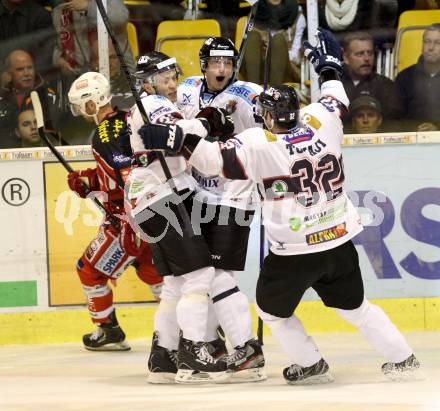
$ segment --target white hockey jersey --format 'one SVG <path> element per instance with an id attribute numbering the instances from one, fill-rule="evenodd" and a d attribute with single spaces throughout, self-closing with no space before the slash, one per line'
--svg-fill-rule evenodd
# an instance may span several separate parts
<path id="1" fill-rule="evenodd" d="M 171 193 L 171 189 L 168 184 L 163 184 L 167 181 L 158 158 L 147 165 L 147 159 L 149 155 L 154 154 L 150 150 L 146 150 L 138 131 L 145 123 L 136 105 L 129 112 L 127 118 L 127 125 L 130 132 L 130 142 L 132 149 L 140 164 L 144 164 L 144 166 L 137 167 L 132 170 L 128 179 L 128 187 L 126 187 L 127 197 L 136 207 L 133 211 L 135 214 L 150 204 Z M 141 101 L 151 123 L 161 124 L 173 124 L 181 120 L 183 117 L 181 112 L 175 104 L 165 97 L 157 95 L 149 95 L 144 92 L 141 96 Z M 197 185 L 195 181 L 187 172 L 188 164 L 184 157 L 180 155 L 178 156 L 167 156 L 166 161 L 174 181 L 178 190 L 182 190 L 188 188 L 192 190 L 196 189 Z"/>
<path id="2" fill-rule="evenodd" d="M 264 196 L 263 209 L 263 220 L 273 253 L 281 255 L 303 254 L 323 251 L 343 244 L 362 230 L 359 216 L 343 188 L 344 176 L 341 149 L 343 130 L 340 114 L 341 106 L 348 106 L 348 99 L 341 82 L 333 80 L 322 84 L 320 102 L 311 104 L 300 110 L 301 126 L 287 134 L 274 134 L 261 129 L 249 129 L 238 135 L 224 144 L 201 140 L 190 158 L 190 163 L 205 173 L 218 173 L 221 169 L 224 176 L 235 179 L 248 178 L 256 182 Z"/>
<path id="3" fill-rule="evenodd" d="M 230 113 L 234 123 L 234 133 L 238 134 L 249 128 L 262 127 L 255 122 L 253 108 L 255 98 L 264 90 L 258 85 L 250 82 L 236 81 L 218 94 L 202 93 L 203 77 L 195 76 L 186 79 L 179 85 L 177 95 L 177 103 L 183 112 L 186 119 L 194 118 L 205 107 L 210 106 L 224 108 Z M 255 209 L 260 202 L 259 197 L 255 189 L 255 184 L 251 181 L 230 180 L 218 175 L 207 175 L 192 167 L 192 173 L 206 202 L 212 204 L 219 204 L 242 209 Z"/>

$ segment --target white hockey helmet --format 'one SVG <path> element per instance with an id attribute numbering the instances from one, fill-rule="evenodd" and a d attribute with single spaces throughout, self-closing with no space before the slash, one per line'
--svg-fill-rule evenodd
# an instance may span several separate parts
<path id="1" fill-rule="evenodd" d="M 96 116 L 99 109 L 109 103 L 112 97 L 110 89 L 110 84 L 105 76 L 98 72 L 87 72 L 78 77 L 72 84 L 68 94 L 68 98 L 73 115 L 77 116 L 81 114 L 90 117 L 94 117 L 97 122 Z M 93 115 L 86 112 L 86 103 L 89 101 L 93 101 L 96 105 L 96 111 Z"/>

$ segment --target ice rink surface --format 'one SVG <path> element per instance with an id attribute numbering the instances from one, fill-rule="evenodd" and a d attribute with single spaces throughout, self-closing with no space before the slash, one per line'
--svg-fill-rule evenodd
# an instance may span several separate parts
<path id="1" fill-rule="evenodd" d="M 383 361 L 369 346 L 359 334 L 319 334 L 315 338 L 325 359 L 329 362 L 335 381 L 327 385 L 290 386 L 285 383 L 281 373 L 288 361 L 271 337 L 265 339 L 266 370 L 268 381 L 255 383 L 212 385 L 149 385 L 146 380 L 147 353 L 151 341 L 143 340 L 131 341 L 132 350 L 128 352 L 88 352 L 79 344 L 8 346 L 0 346 L 0 411 L 212 411 L 292 411 L 429 411 L 440 410 L 440 332 L 421 332 L 405 334 L 422 364 L 423 380 L 396 383 L 384 380 L 379 368 Z"/>

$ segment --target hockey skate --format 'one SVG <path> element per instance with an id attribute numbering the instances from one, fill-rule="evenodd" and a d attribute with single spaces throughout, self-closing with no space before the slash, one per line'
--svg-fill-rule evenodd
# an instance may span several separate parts
<path id="1" fill-rule="evenodd" d="M 296 385 L 319 384 L 332 382 L 333 378 L 329 372 L 329 367 L 326 361 L 321 358 L 318 362 L 308 367 L 303 367 L 297 364 L 293 364 L 283 370 L 283 375 L 287 383 L 292 385 Z"/>
<path id="2" fill-rule="evenodd" d="M 222 338 L 221 339 L 220 337 L 216 339 L 207 343 L 208 352 L 209 352 L 211 356 L 215 359 L 224 359 L 223 357 L 227 356 L 228 354 L 225 342 Z"/>
<path id="3" fill-rule="evenodd" d="M 267 377 L 264 371 L 265 359 L 259 342 L 255 339 L 251 339 L 242 346 L 236 347 L 234 352 L 230 355 L 224 358 L 228 366 L 228 370 L 231 374 L 231 378 L 230 382 L 242 382 L 261 381 L 267 379 Z"/>
<path id="4" fill-rule="evenodd" d="M 177 351 L 167 349 L 158 345 L 158 336 L 157 332 L 154 332 L 150 354 L 148 361 L 148 368 L 149 372 L 147 382 L 155 384 L 164 384 L 175 383 L 175 379 L 177 371 Z"/>
<path id="5" fill-rule="evenodd" d="M 112 322 L 99 324 L 97 328 L 94 332 L 83 336 L 83 342 L 85 349 L 93 351 L 129 351 L 131 348 L 125 340 L 125 334 L 119 325 L 114 310 L 109 316 L 110 321 Z"/>
<path id="6" fill-rule="evenodd" d="M 392 381 L 403 381 L 408 380 L 419 379 L 423 376 L 417 372 L 420 367 L 420 364 L 416 357 L 412 353 L 412 355 L 402 362 L 396 363 L 389 362 L 382 365 L 382 371 L 386 378 Z"/>
<path id="7" fill-rule="evenodd" d="M 225 382 L 229 379 L 229 375 L 227 372 L 227 365 L 225 361 L 214 359 L 208 350 L 208 344 L 204 342 L 195 342 L 181 337 L 179 344 L 178 359 L 178 369 L 175 381 L 179 383 L 220 383 Z"/>

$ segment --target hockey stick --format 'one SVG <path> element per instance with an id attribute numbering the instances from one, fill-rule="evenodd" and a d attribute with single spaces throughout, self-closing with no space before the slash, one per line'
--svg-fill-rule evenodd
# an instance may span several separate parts
<path id="1" fill-rule="evenodd" d="M 130 72 L 123 56 L 123 54 L 116 39 L 115 34 L 112 28 L 105 9 L 101 0 L 95 0 L 97 7 L 111 40 L 121 66 L 135 101 L 135 103 L 142 117 L 145 124 L 150 124 L 149 120 Z M 189 216 L 187 210 L 182 202 L 177 202 L 176 206 L 183 223 L 183 230 L 189 237 L 193 237 L 194 234 Z M 178 196 L 178 192 L 165 158 L 162 152 L 158 151 L 155 153 L 160 163 L 168 184 L 176 196 Z"/>
<path id="2" fill-rule="evenodd" d="M 272 42 L 272 38 L 271 33 L 269 28 L 268 30 L 268 41 L 265 55 L 264 74 L 264 81 L 263 83 L 264 91 L 266 91 L 268 87 L 269 76 L 270 70 L 270 61 Z M 263 265 L 265 254 L 265 232 L 263 223 L 262 219 L 264 219 L 261 212 L 260 229 L 260 270 Z M 258 317 L 258 322 L 257 335 L 260 345 L 263 345 L 263 321 Z"/>
<path id="3" fill-rule="evenodd" d="M 44 119 L 43 112 L 39 96 L 36 91 L 32 91 L 30 95 L 34 111 L 37 124 L 38 133 L 40 137 L 46 144 L 50 150 L 55 156 L 58 160 L 69 173 L 74 172 L 74 170 L 64 158 L 61 154 L 52 143 L 47 136 L 44 130 Z M 119 224 L 118 218 L 108 212 L 100 201 L 95 197 L 93 197 L 93 202 L 97 205 L 99 209 L 105 213 L 106 217 L 113 227 L 118 228 Z M 85 182 L 83 182 L 84 186 L 88 188 Z"/>
<path id="4" fill-rule="evenodd" d="M 258 0 L 247 0 L 252 6 L 243 35 L 241 44 L 240 46 L 239 55 L 236 66 L 231 83 L 232 83 L 237 79 L 239 71 L 243 61 L 247 42 L 248 34 L 253 28 L 255 17 L 257 10 L 258 4 Z"/>

